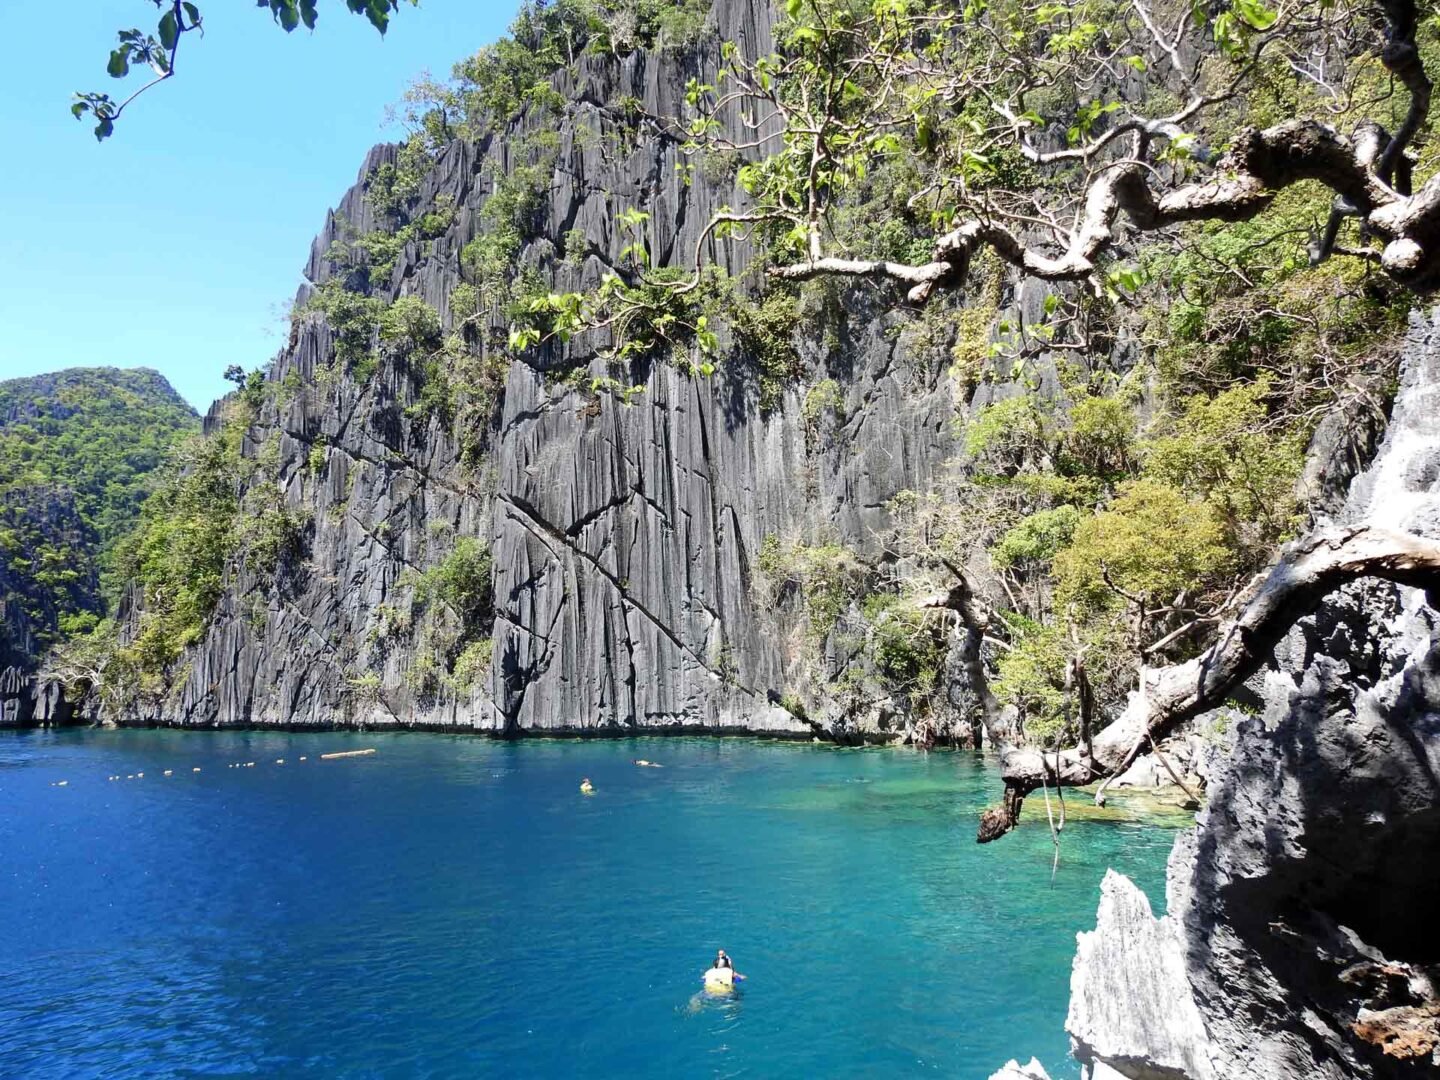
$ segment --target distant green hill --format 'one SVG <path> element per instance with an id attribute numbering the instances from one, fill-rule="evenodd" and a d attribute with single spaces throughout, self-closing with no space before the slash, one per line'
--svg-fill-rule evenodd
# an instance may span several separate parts
<path id="1" fill-rule="evenodd" d="M 0 381 L 0 670 L 13 665 L 26 669 L 62 634 L 87 628 L 103 615 L 121 587 L 111 571 L 116 544 L 134 524 L 157 470 L 176 440 L 199 429 L 199 417 L 159 373 L 148 369 L 76 368 L 34 377 Z"/>

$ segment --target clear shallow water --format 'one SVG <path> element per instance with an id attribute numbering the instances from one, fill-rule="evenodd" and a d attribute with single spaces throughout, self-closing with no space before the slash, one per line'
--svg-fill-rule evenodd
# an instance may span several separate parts
<path id="1" fill-rule="evenodd" d="M 197 1076 L 932 1076 L 985 1078 L 1009 1057 L 1036 1055 L 1057 1075 L 1074 1075 L 1062 1029 L 1075 931 L 1092 927 L 1099 883 L 1107 865 L 1133 876 L 1159 906 L 1172 830 L 1138 823 L 1071 822 L 1053 886 L 1049 835 L 1043 819 L 984 849 L 973 843 L 976 810 L 999 793 L 993 771 L 971 756 L 691 739 L 509 744 L 440 735 L 79 732 L 0 734 L 0 1076 Z M 729 1000 L 697 995 L 699 974 L 721 945 L 750 980 Z M 319 752 L 376 746 L 375 757 L 319 762 Z M 632 767 L 635 757 L 661 760 L 664 770 Z M 576 791 L 583 775 L 598 789 L 589 799 Z"/>

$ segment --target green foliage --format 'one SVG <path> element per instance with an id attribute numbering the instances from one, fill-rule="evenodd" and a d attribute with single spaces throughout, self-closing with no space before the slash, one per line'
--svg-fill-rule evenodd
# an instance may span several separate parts
<path id="1" fill-rule="evenodd" d="M 403 216 L 418 196 L 423 181 L 432 164 L 431 151 L 424 132 L 414 132 L 399 146 L 395 162 L 385 162 L 378 166 L 367 179 L 367 197 L 376 211 L 382 215 L 394 218 Z"/>
<path id="2" fill-rule="evenodd" d="M 1019 711 L 1027 738 L 1043 746 L 1061 744 L 1069 733 L 1069 714 L 1073 704 L 1065 690 L 1065 677 L 1069 653 L 1060 627 L 1015 619 L 1012 647 L 1002 652 L 997 662 L 996 677 L 990 686 L 998 701 Z"/>
<path id="3" fill-rule="evenodd" d="M 131 581 L 140 605 L 134 639 L 122 649 L 145 680 L 154 681 L 179 657 L 183 649 L 201 639 L 223 590 L 227 563 L 237 546 L 238 489 L 243 473 L 238 450 L 242 432 L 234 425 L 213 438 L 194 438 L 178 448 L 166 482 L 147 500 L 135 532 L 127 538 L 120 555 L 121 572 Z"/>
<path id="4" fill-rule="evenodd" d="M 951 349 L 949 374 L 964 395 L 980 383 L 990 352 L 991 331 L 998 318 L 999 288 L 999 274 L 992 277 L 996 287 L 987 290 L 979 302 L 961 309 L 954 317 L 955 332 L 954 343 Z"/>
<path id="5" fill-rule="evenodd" d="M 431 698 L 445 687 L 467 693 L 482 680 L 488 669 L 492 615 L 491 576 L 493 559 L 487 546 L 479 540 L 465 537 L 458 539 L 449 554 L 419 577 L 415 587 L 414 606 L 423 615 L 416 641 L 416 651 L 407 675 L 407 682 L 418 695 Z"/>
<path id="6" fill-rule="evenodd" d="M 1134 655 L 1126 640 L 1124 617 L 1113 613 L 1078 624 L 1040 622 L 1010 612 L 1004 616 L 1011 647 L 1000 652 L 991 689 L 1000 703 L 1017 709 L 1028 741 L 1038 745 L 1054 747 L 1072 744 L 1078 739 L 1078 708 L 1069 670 L 1076 657 L 1083 657 L 1089 683 L 1097 700 L 1104 703 L 1120 702 L 1134 681 Z"/>
<path id="7" fill-rule="evenodd" d="M 460 102 L 468 132 L 473 136 L 502 125 L 532 100 L 548 91 L 550 74 L 575 60 L 592 33 L 592 17 L 588 4 L 565 0 L 553 4 L 526 0 L 510 27 L 508 35 L 453 67 L 455 92 Z"/>
<path id="8" fill-rule="evenodd" d="M 1183 412 L 1166 425 L 1167 433 L 1147 441 L 1144 472 L 1195 499 L 1204 500 L 1223 520 L 1231 542 L 1251 569 L 1263 563 L 1273 546 L 1291 537 L 1301 518 L 1296 486 L 1304 464 L 1305 439 L 1302 431 L 1270 420 L 1265 402 L 1271 391 L 1270 379 L 1263 378 L 1252 384 L 1236 386 L 1211 398 L 1196 396 L 1186 401 Z"/>
<path id="9" fill-rule="evenodd" d="M 844 395 L 837 381 L 828 378 L 818 382 L 807 391 L 803 404 L 802 411 L 807 427 L 814 428 L 826 411 L 833 411 L 839 420 L 843 422 Z"/>
<path id="10" fill-rule="evenodd" d="M 509 281 L 515 271 L 515 264 L 523 243 L 535 234 L 549 181 L 549 171 L 539 165 L 521 166 L 496 180 L 494 190 L 485 203 L 481 213 L 482 228 L 478 235 L 461 251 L 461 267 L 483 293 L 493 295 Z"/>
<path id="11" fill-rule="evenodd" d="M 775 535 L 764 537 L 756 561 L 757 569 L 768 578 L 777 595 L 793 588 L 803 599 L 812 634 L 821 641 L 828 635 L 853 598 L 858 595 L 862 582 L 862 568 L 851 549 L 835 544 L 812 546 L 797 542 L 784 543 Z"/>
<path id="12" fill-rule="evenodd" d="M 381 341 L 401 347 L 408 351 L 437 350 L 442 342 L 442 326 L 439 313 L 419 297 L 402 296 L 384 309 L 378 320 L 378 333 Z"/>
<path id="13" fill-rule="evenodd" d="M 328 464 L 328 443 L 324 437 L 320 436 L 315 439 L 307 456 L 307 471 L 314 477 L 322 476 Z"/>
<path id="14" fill-rule="evenodd" d="M 1051 449 L 1055 436 L 1054 404 L 1034 395 L 1020 394 L 993 403 L 981 409 L 965 429 L 965 450 L 976 462 L 977 470 L 995 475 L 1013 471 L 1028 463 L 1047 463 L 1052 459 Z"/>
<path id="15" fill-rule="evenodd" d="M 73 369 L 31 378 L 0 381 L 0 608 L 8 609 L 11 625 L 18 629 L 21 616 L 41 647 L 64 633 L 80 632 L 114 604 L 125 581 L 114 562 L 118 545 L 137 520 L 141 506 L 156 485 L 158 472 L 176 442 L 199 427 L 195 413 L 157 373 L 144 369 Z"/>
<path id="16" fill-rule="evenodd" d="M 1185 241 L 1176 251 L 1157 246 L 1145 256 L 1147 274 L 1167 287 L 1147 308 L 1147 336 L 1155 343 L 1161 375 L 1180 392 L 1215 394 L 1239 380 L 1252 380 L 1268 372 L 1279 378 L 1270 388 L 1287 412 L 1299 413 L 1334 394 L 1323 373 L 1365 365 L 1374 354 L 1376 339 L 1402 331 L 1412 298 L 1359 260 L 1337 258 L 1312 267 L 1304 240 L 1322 230 L 1330 209 L 1331 196 L 1317 185 L 1304 184 L 1282 191 L 1264 216 L 1249 222 L 1197 224 L 1187 227 Z"/>
<path id="17" fill-rule="evenodd" d="M 793 341 L 793 335 L 797 321 L 795 296 L 783 291 L 772 291 L 756 303 L 739 298 L 734 305 L 733 317 L 736 338 L 743 355 L 755 366 L 759 381 L 759 403 L 762 414 L 772 411 L 782 404 L 785 391 L 801 374 L 800 360 Z"/>
<path id="18" fill-rule="evenodd" d="M 1058 605 L 1074 603 L 1083 608 L 1102 609 L 1116 606 L 1123 599 L 1135 598 L 1149 607 L 1158 607 L 1184 592 L 1194 593 L 1216 585 L 1235 568 L 1234 554 L 1227 541 L 1226 526 L 1210 504 L 1187 498 L 1184 493 L 1157 480 L 1145 479 L 1128 482 L 1106 509 L 1083 520 L 1075 528 L 1072 544 L 1055 558 Z"/>
<path id="19" fill-rule="evenodd" d="M 808 719 L 808 711 L 802 698 L 794 692 L 786 692 L 780 696 L 778 703 L 780 707 L 794 716 L 802 720 Z"/>
<path id="20" fill-rule="evenodd" d="M 241 533 L 247 562 L 251 571 L 263 578 L 273 577 L 279 568 L 303 550 L 305 534 L 311 519 L 308 511 L 297 510 L 282 506 L 268 506 L 243 519 Z"/>
<path id="21" fill-rule="evenodd" d="M 225 379 L 236 385 L 236 392 L 240 400 L 253 416 L 265 405 L 267 394 L 265 371 L 259 368 L 246 372 L 238 365 L 230 365 L 224 373 Z"/>
<path id="22" fill-rule="evenodd" d="M 348 289 L 340 279 L 332 278 L 317 286 L 307 304 L 297 314 L 302 316 L 309 312 L 321 313 L 334 336 L 334 359 L 345 369 L 355 374 L 361 383 L 373 372 L 376 361 L 374 349 L 378 328 L 386 308 L 384 301 L 378 298 L 366 296 Z"/>
<path id="23" fill-rule="evenodd" d="M 119 31 L 119 46 L 111 52 L 106 71 L 112 78 L 121 79 L 129 76 L 132 65 L 141 68 L 150 80 L 123 101 L 117 102 L 106 93 L 76 93 L 71 112 L 79 120 L 89 113 L 96 121 L 94 132 L 97 140 L 103 140 L 113 133 L 115 123 L 124 109 L 139 93 L 174 74 L 176 57 L 183 35 L 203 28 L 203 18 L 198 5 L 188 0 L 152 0 L 161 13 L 155 33 L 148 35 L 137 29 Z M 270 11 L 277 24 L 288 33 L 301 25 L 310 30 L 315 29 L 318 18 L 317 0 L 257 0 L 257 6 Z M 399 9 L 401 0 L 344 0 L 350 13 L 364 16 L 380 34 L 385 34 L 391 14 Z M 413 5 L 419 0 L 408 0 Z"/>
<path id="24" fill-rule="evenodd" d="M 459 692 L 467 693 L 476 688 L 483 687 L 489 678 L 493 652 L 493 638 L 485 637 L 474 641 L 461 650 L 454 662 L 450 680 L 451 686 Z"/>
<path id="25" fill-rule="evenodd" d="M 421 575 L 415 591 L 415 603 L 423 609 L 439 604 L 446 606 L 468 627 L 488 616 L 491 604 L 491 582 L 492 556 L 487 546 L 477 539 L 462 536 L 446 558 Z"/>
<path id="26" fill-rule="evenodd" d="M 1063 437 L 1063 468 L 1070 473 L 1091 475 L 1111 483 L 1130 472 L 1134 462 L 1136 432 L 1136 419 L 1133 402 L 1119 395 L 1107 396 L 1084 394 L 1076 398 L 1068 410 L 1069 425 Z"/>
<path id="27" fill-rule="evenodd" d="M 639 48 L 686 49 L 699 42 L 710 0 L 526 0 L 510 27 L 508 35 L 455 66 L 452 83 L 445 88 L 449 102 L 458 108 L 464 130 L 472 137 L 495 130 L 530 105 L 550 106 L 554 93 L 549 80 L 555 71 L 575 63 L 584 52 L 623 55 Z"/>
<path id="28" fill-rule="evenodd" d="M 378 701 L 382 687 L 382 679 L 376 672 L 366 672 L 365 673 L 347 678 L 346 683 L 351 694 L 362 703 L 372 704 Z"/>
<path id="29" fill-rule="evenodd" d="M 445 197 L 439 200 L 435 208 L 395 230 L 376 230 L 349 241 L 337 240 L 326 256 L 332 268 L 341 272 L 363 267 L 372 287 L 390 284 L 400 254 L 410 243 L 426 243 L 444 235 L 454 223 L 455 213 L 451 199 Z"/>
<path id="30" fill-rule="evenodd" d="M 1073 505 L 1063 504 L 1053 508 L 1038 511 L 1025 517 L 1020 523 L 1006 531 L 997 544 L 990 549 L 992 560 L 997 567 L 1006 569 L 1026 563 L 1042 564 L 1050 562 L 1060 550 L 1069 544 L 1081 519 L 1081 511 Z"/>
<path id="31" fill-rule="evenodd" d="M 891 693 L 907 696 L 913 704 L 927 704 L 943 672 L 948 643 L 939 622 L 901 596 L 893 593 L 877 593 L 865 598 L 861 609 L 871 628 L 869 656 L 877 672 Z"/>
<path id="32" fill-rule="evenodd" d="M 600 352 L 615 364 L 644 357 L 662 355 L 691 373 L 709 377 L 715 366 L 708 360 L 691 360 L 696 351 L 703 357 L 715 354 L 719 338 L 712 328 L 710 311 L 716 308 L 720 287 L 712 274 L 700 280 L 699 287 L 689 293 L 673 287 L 685 275 L 675 270 L 657 270 L 645 276 L 637 285 L 628 283 L 615 273 L 605 275 L 598 290 L 590 294 L 545 292 L 542 287 L 522 295 L 509 309 L 514 321 L 509 337 L 509 348 L 518 351 L 534 348 L 552 340 L 562 344 L 604 325 L 614 348 Z M 600 381 L 607 385 L 615 380 L 609 378 Z"/>

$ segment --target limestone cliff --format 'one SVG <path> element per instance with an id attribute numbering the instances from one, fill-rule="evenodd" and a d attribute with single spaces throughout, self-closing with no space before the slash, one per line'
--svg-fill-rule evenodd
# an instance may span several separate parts
<path id="1" fill-rule="evenodd" d="M 316 314 L 297 316 L 291 342 L 266 371 L 263 400 L 243 436 L 245 458 L 262 464 L 245 497 L 280 503 L 305 522 L 302 549 L 274 573 L 234 560 L 208 633 L 182 659 L 166 692 L 143 701 L 127 719 L 181 725 L 394 725 L 498 732 L 678 730 L 845 734 L 847 720 L 798 705 L 817 699 L 826 667 L 814 663 L 793 605 L 768 603 L 754 589 L 756 555 L 769 535 L 835 543 L 878 561 L 887 502 L 903 489 L 928 489 L 952 452 L 954 391 L 947 378 L 909 363 L 905 322 L 856 291 L 828 327 L 793 331 L 807 371 L 762 411 L 753 364 L 737 343 L 712 379 L 664 363 L 638 363 L 624 375 L 642 394 L 598 393 L 592 381 L 611 374 L 602 360 L 565 379 L 552 358 L 507 357 L 499 403 L 481 432 L 463 437 L 436 416 L 419 415 L 424 376 L 402 356 L 382 355 L 374 372 L 335 371 L 336 329 Z M 374 292 L 381 298 L 420 297 L 452 327 L 464 246 L 491 226 L 486 204 L 523 162 L 517 148 L 544 134 L 556 148 L 543 176 L 541 208 L 516 260 L 561 289 L 592 287 L 629 241 L 615 219 L 627 207 L 649 213 L 646 238 L 657 264 L 681 258 L 715 207 L 738 201 L 732 175 L 686 176 L 675 139 L 626 120 L 616 101 L 649 116 L 677 115 L 700 52 L 658 51 L 619 58 L 585 55 L 553 81 L 563 101 L 555 143 L 553 115 L 524 113 L 507 129 L 478 142 L 454 141 L 425 176 L 409 220 L 442 206 L 454 211 L 444 234 L 406 245 Z M 415 680 L 427 646 L 412 619 L 418 580 L 468 537 L 481 542 L 494 560 L 490 668 L 468 687 Z M 328 254 L 338 242 L 386 226 L 372 189 L 397 147 L 376 147 L 314 245 L 306 276 L 319 286 L 338 272 Z M 711 15 L 712 32 L 754 52 L 770 50 L 771 12 L 764 0 L 722 0 Z M 804 390 L 833 375 L 843 391 L 825 410 L 805 409 Z M 861 722 L 872 731 L 902 721 L 880 705 Z M 228 405 L 218 402 L 206 425 L 220 428 Z M 847 664 L 830 643 L 830 674 Z M 822 332 L 845 347 L 824 347 Z"/>

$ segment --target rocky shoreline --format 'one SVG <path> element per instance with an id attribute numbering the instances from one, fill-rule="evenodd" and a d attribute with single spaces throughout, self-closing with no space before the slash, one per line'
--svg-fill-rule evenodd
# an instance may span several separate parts
<path id="1" fill-rule="evenodd" d="M 1342 589 L 1293 629 L 1253 687 L 1265 703 L 1264 713 L 1235 726 L 1194 829 L 1180 835 L 1168 865 L 1166 915 L 1156 920 L 1145 895 L 1120 874 L 1106 876 L 1095 929 L 1079 934 L 1067 1030 L 1089 1080 L 1268 1080 L 1432 1077 L 1440 1070 L 1440 880 L 1433 867 L 1440 850 L 1440 608 L 1435 597 L 1410 588 L 1363 582 Z M 1389 430 L 1373 465 L 1354 482 L 1339 523 L 1371 523 L 1440 537 L 1440 316 L 1414 317 L 1406 343 L 1402 383 Z M 1041 1080 L 1044 1069 L 1012 1061 L 994 1075 L 997 1080 Z"/>

